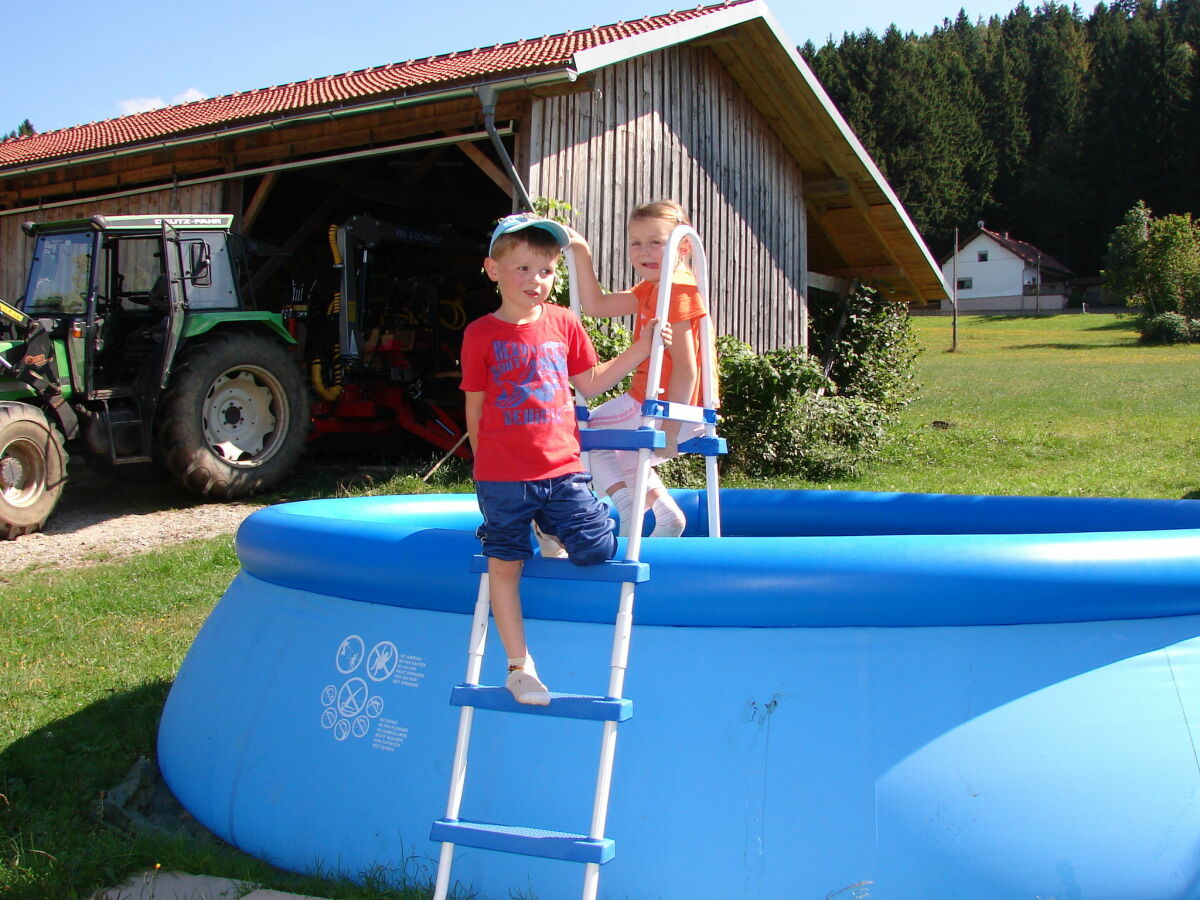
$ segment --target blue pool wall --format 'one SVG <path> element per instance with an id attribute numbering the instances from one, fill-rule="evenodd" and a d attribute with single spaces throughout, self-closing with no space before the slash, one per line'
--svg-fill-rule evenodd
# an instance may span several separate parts
<path id="1" fill-rule="evenodd" d="M 618 856 L 602 870 L 601 895 L 616 898 L 769 898 L 791 896 L 929 897 L 1194 898 L 1200 878 L 1200 768 L 1192 735 L 1200 731 L 1200 505 L 1189 501 L 1086 500 L 790 491 L 722 491 L 724 538 L 644 541 L 653 580 L 640 588 L 626 695 L 634 699 L 634 719 L 621 726 L 609 828 Z M 431 878 L 437 846 L 428 840 L 429 824 L 443 813 L 458 712 L 446 700 L 461 678 L 477 578 L 467 573 L 478 515 L 472 494 L 314 501 L 269 507 L 248 518 L 237 536 L 242 569 L 203 627 L 178 674 L 160 726 L 160 765 L 172 790 L 203 825 L 248 852 L 294 870 Z M 599 741 L 596 725 L 479 712 L 476 721 L 464 816 L 587 831 Z M 528 580 L 523 589 L 530 640 L 553 690 L 604 692 L 615 588 Z M 545 899 L 577 894 L 582 872 L 574 865 L 458 848 L 454 876 L 489 899 L 524 890 Z M 703 494 L 676 491 L 696 531 L 704 528 Z M 484 680 L 500 681 L 504 662 L 493 638 Z M 392 668 L 368 669 L 378 647 L 388 647 Z"/>

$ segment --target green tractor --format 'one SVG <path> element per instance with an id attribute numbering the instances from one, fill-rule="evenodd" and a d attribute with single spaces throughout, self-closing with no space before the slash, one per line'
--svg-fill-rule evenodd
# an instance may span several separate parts
<path id="1" fill-rule="evenodd" d="M 113 476 L 152 468 L 166 472 L 192 493 L 215 500 L 236 499 L 270 488 L 287 475 L 303 451 L 311 423 L 306 380 L 290 346 L 295 343 L 278 314 L 255 310 L 243 299 L 240 243 L 230 234 L 230 215 L 108 216 L 23 226 L 35 243 L 24 295 L 15 307 L 0 302 L 0 540 L 40 530 L 58 503 L 65 483 L 68 453 L 79 454 L 98 470 Z"/>

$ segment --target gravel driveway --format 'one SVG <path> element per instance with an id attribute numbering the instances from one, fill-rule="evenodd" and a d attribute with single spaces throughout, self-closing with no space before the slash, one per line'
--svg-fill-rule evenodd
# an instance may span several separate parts
<path id="1" fill-rule="evenodd" d="M 167 544 L 235 532 L 243 519 L 262 504 L 248 503 L 206 503 L 168 485 L 129 486 L 114 483 L 92 472 L 84 465 L 72 465 L 62 500 L 43 532 L 0 542 L 0 578 L 30 568 L 57 568 L 81 566 L 128 557 Z"/>

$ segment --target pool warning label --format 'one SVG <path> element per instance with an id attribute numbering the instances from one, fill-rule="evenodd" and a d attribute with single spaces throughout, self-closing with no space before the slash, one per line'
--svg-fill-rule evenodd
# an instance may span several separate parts
<path id="1" fill-rule="evenodd" d="M 371 736 L 371 747 L 391 752 L 404 743 L 409 730 L 395 719 L 384 715 L 387 705 L 386 695 L 392 690 L 418 688 L 424 677 L 425 661 L 420 657 L 400 652 L 393 642 L 384 640 L 368 645 L 361 635 L 350 634 L 341 641 L 334 654 L 334 665 L 338 678 L 321 689 L 320 725 L 338 741 L 362 739 Z"/>

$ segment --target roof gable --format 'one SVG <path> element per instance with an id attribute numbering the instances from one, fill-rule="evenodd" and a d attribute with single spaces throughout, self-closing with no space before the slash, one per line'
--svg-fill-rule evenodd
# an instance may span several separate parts
<path id="1" fill-rule="evenodd" d="M 391 96 L 417 95 L 460 83 L 478 83 L 523 73 L 531 74 L 570 67 L 577 53 L 674 27 L 753 0 L 739 0 L 587 29 L 429 57 L 200 100 L 39 134 L 0 141 L 0 169 L 198 132 L 210 132 L 241 123 L 322 108 L 339 107 Z"/>
<path id="2" fill-rule="evenodd" d="M 1044 270 L 1049 270 L 1066 275 L 1075 275 L 1074 271 L 1054 257 L 1029 243 L 1010 237 L 1008 233 L 1000 233 L 981 227 L 959 243 L 959 253 L 977 240 L 983 239 L 1007 250 L 1028 264 L 1035 265 Z M 953 250 L 943 256 L 939 263 L 943 266 L 955 255 Z"/>

